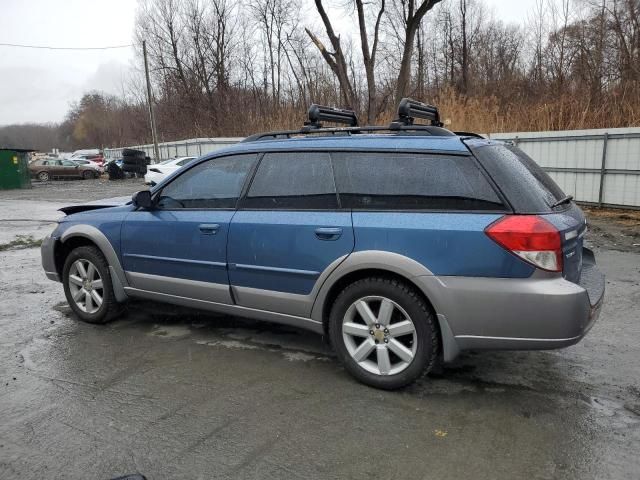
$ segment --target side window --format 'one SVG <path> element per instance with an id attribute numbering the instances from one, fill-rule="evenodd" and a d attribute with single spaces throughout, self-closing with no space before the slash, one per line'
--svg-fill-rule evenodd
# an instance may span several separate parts
<path id="1" fill-rule="evenodd" d="M 212 159 L 199 164 L 176 178 L 162 189 L 159 195 L 157 206 L 161 209 L 228 208 L 234 208 L 248 174 L 256 160 L 256 154 L 236 155 Z"/>
<path id="2" fill-rule="evenodd" d="M 340 196 L 342 206 L 348 208 L 378 210 L 410 210 L 414 209 L 437 210 L 504 210 L 503 204 L 472 158 L 457 156 L 428 154 L 368 153 L 342 153 L 333 154 L 337 186 Z"/>
<path id="3" fill-rule="evenodd" d="M 308 152 L 285 152 L 281 153 L 268 153 L 263 157 L 247 195 L 241 205 L 245 208 L 272 209 L 337 209 L 338 205 L 330 157 L 328 153 Z"/>

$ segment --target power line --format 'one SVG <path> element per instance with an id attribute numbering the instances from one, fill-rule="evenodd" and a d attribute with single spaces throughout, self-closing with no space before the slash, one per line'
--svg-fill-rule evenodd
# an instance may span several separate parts
<path id="1" fill-rule="evenodd" d="M 26 45 L 22 44 L 0 43 L 0 46 L 22 48 L 38 49 L 57 50 L 101 50 L 116 49 L 132 47 L 132 44 L 98 47 L 60 47 L 46 46 Z"/>

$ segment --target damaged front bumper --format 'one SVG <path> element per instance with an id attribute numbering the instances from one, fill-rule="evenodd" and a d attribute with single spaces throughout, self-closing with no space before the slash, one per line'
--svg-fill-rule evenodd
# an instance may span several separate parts
<path id="1" fill-rule="evenodd" d="M 50 235 L 43 240 L 41 247 L 42 266 L 48 279 L 60 282 L 61 280 L 56 268 L 55 257 L 55 246 L 58 239 Z"/>

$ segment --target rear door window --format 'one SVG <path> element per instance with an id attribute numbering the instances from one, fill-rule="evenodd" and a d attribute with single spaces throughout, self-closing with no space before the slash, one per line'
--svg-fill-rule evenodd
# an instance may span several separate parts
<path id="1" fill-rule="evenodd" d="M 338 209 L 338 204 L 330 156 L 325 152 L 284 152 L 282 153 L 266 153 L 261 161 L 249 190 L 240 207 L 246 208 L 265 209 L 307 209 L 311 210 Z"/>
<path id="2" fill-rule="evenodd" d="M 344 152 L 333 154 L 336 181 L 342 207 L 357 209 L 388 210 L 505 210 L 504 205 L 472 157 L 466 156 L 458 156 L 414 153 Z"/>

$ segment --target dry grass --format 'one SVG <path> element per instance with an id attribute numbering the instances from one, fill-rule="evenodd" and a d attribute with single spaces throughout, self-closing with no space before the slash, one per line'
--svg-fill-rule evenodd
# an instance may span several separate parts
<path id="1" fill-rule="evenodd" d="M 482 133 L 524 131 L 547 131 L 640 126 L 640 88 L 630 88 L 625 91 L 609 93 L 598 103 L 593 102 L 588 95 L 565 94 L 537 101 L 530 99 L 520 99 L 515 95 L 511 101 L 501 101 L 495 96 L 466 97 L 450 89 L 442 92 L 437 96 L 434 103 L 439 107 L 443 119 L 450 122 L 447 127 L 453 130 L 472 131 Z"/>

